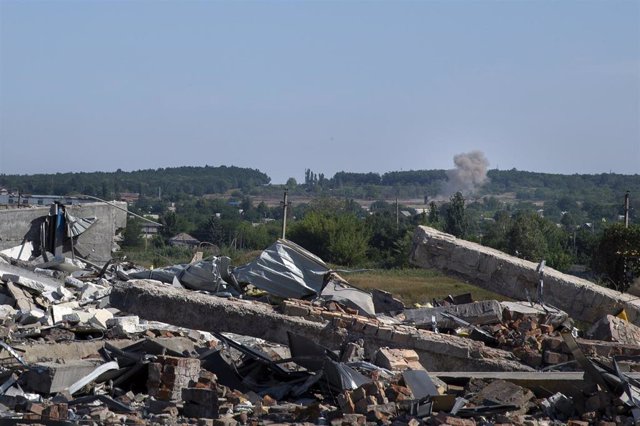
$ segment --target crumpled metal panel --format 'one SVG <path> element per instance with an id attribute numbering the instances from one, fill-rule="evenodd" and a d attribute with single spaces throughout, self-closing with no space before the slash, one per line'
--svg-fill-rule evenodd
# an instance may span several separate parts
<path id="1" fill-rule="evenodd" d="M 372 295 L 367 292 L 351 286 L 337 274 L 332 274 L 328 282 L 322 291 L 320 296 L 327 301 L 334 301 L 351 308 L 357 310 L 359 314 L 372 317 L 376 316 Z"/>
<path id="2" fill-rule="evenodd" d="M 276 296 L 292 298 L 301 298 L 319 294 L 323 286 L 324 276 L 329 270 L 326 264 L 318 257 L 296 244 L 286 240 L 279 239 L 278 241 L 263 251 L 259 257 L 251 263 L 235 268 L 233 274 L 239 283 L 249 283 Z"/>
<path id="3" fill-rule="evenodd" d="M 128 273 L 129 278 L 142 279 L 152 279 L 171 284 L 176 277 L 184 287 L 195 290 L 216 291 L 223 282 L 223 277 L 227 274 L 223 269 L 227 268 L 231 259 L 224 257 L 214 257 L 214 258 L 197 262 L 193 264 L 185 264 L 175 265 L 163 268 Z"/>
<path id="4" fill-rule="evenodd" d="M 67 228 L 67 237 L 76 237 L 82 234 L 89 228 L 97 221 L 97 217 L 78 218 L 72 215 L 65 211 L 66 222 Z"/>

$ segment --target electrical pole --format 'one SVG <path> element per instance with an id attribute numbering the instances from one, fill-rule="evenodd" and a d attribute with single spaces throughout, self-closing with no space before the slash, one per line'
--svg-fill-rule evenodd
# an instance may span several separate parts
<path id="1" fill-rule="evenodd" d="M 398 231 L 399 227 L 399 208 L 398 199 L 397 195 L 395 200 L 396 214 L 396 231 Z"/>
<path id="2" fill-rule="evenodd" d="M 625 228 L 629 228 L 629 220 L 630 200 L 630 192 L 626 191 L 625 197 L 624 210 L 624 214 Z"/>
<path id="3" fill-rule="evenodd" d="M 288 207 L 290 204 L 288 201 L 288 187 L 284 192 L 284 198 L 282 202 L 280 203 L 283 207 L 283 214 L 282 235 L 282 240 L 286 239 L 286 227 L 287 215 Z"/>

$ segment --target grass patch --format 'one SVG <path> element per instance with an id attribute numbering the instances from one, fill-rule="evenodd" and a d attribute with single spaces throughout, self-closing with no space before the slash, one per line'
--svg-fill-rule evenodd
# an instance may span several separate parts
<path id="1" fill-rule="evenodd" d="M 434 270 L 418 269 L 401 269 L 399 270 L 375 270 L 346 274 L 342 275 L 348 282 L 362 289 L 379 289 L 387 291 L 399 298 L 408 306 L 417 303 L 423 304 L 430 301 L 434 298 L 439 300 L 449 295 L 457 295 L 470 292 L 474 300 L 495 299 L 501 301 L 510 299 L 500 295 L 446 276 Z"/>

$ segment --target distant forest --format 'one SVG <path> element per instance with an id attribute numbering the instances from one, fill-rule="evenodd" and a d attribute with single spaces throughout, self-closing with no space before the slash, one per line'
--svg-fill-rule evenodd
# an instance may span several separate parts
<path id="1" fill-rule="evenodd" d="M 181 197 L 185 195 L 200 196 L 207 194 L 220 194 L 236 189 L 247 195 L 261 193 L 270 189 L 262 189 L 271 182 L 271 178 L 260 170 L 233 166 L 164 168 L 133 171 L 63 173 L 26 175 L 12 175 L 0 174 L 0 187 L 19 191 L 26 194 L 51 195 L 64 195 L 83 194 L 108 198 L 112 198 L 123 192 L 130 192 L 149 197 L 163 196 L 169 198 Z M 543 200 L 561 196 L 568 196 L 585 201 L 614 201 L 627 191 L 640 194 L 640 175 L 625 175 L 612 173 L 563 175 L 513 170 L 493 170 L 488 171 L 489 182 L 477 190 L 479 195 L 491 195 L 514 192 L 518 200 Z M 386 198 L 384 194 L 392 187 L 395 191 L 392 195 L 418 197 L 438 195 L 447 177 L 445 170 L 396 171 L 384 173 L 359 173 L 340 171 L 330 178 L 306 168 L 304 182 L 297 183 L 292 177 L 286 184 L 295 193 L 333 191 L 340 195 L 369 199 Z M 278 191 L 282 189 L 282 185 L 271 185 Z"/>
<path id="2" fill-rule="evenodd" d="M 217 167 L 206 166 L 202 167 L 183 167 L 152 169 L 127 172 L 119 170 L 115 172 L 67 173 L 24 175 L 0 175 L 0 186 L 27 194 L 48 195 L 67 195 L 84 194 L 109 199 L 117 198 L 120 193 L 136 193 L 148 197 L 180 198 L 186 195 L 199 196 L 206 194 L 224 193 L 232 189 L 247 191 L 254 187 L 268 184 L 271 180 L 266 174 L 258 170 L 246 168 L 221 166 Z"/>

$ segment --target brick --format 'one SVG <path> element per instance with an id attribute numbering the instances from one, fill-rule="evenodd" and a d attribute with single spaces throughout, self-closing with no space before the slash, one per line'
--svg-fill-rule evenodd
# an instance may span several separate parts
<path id="1" fill-rule="evenodd" d="M 553 365 L 563 363 L 568 361 L 569 359 L 568 355 L 550 351 L 545 351 L 543 357 L 545 363 Z"/>

